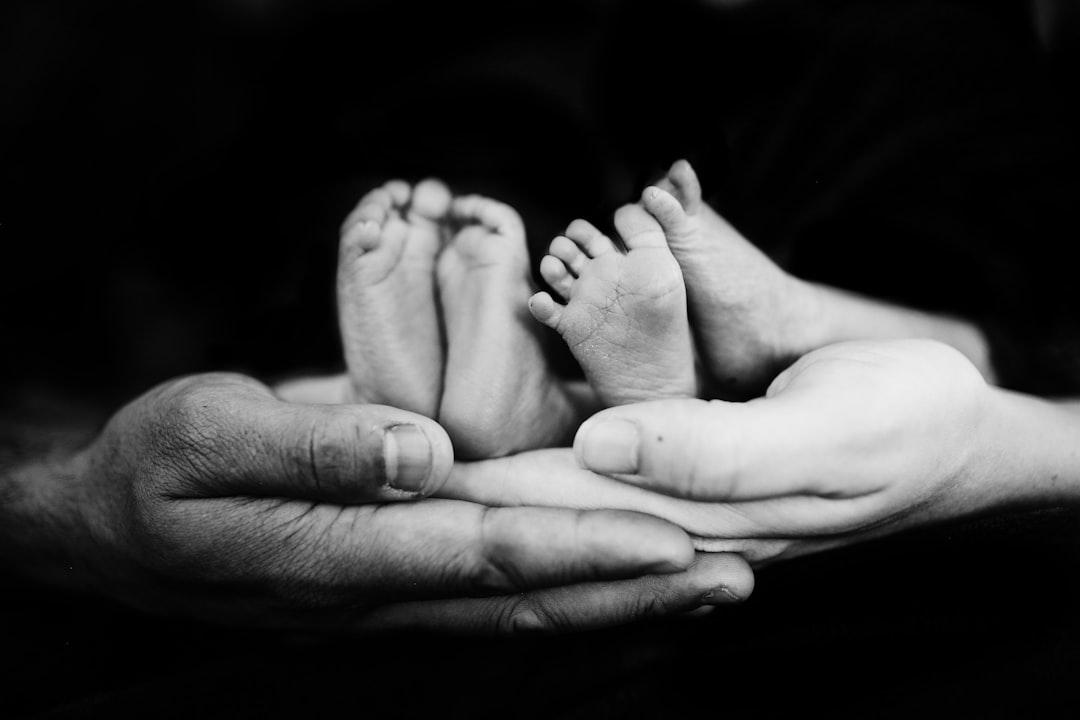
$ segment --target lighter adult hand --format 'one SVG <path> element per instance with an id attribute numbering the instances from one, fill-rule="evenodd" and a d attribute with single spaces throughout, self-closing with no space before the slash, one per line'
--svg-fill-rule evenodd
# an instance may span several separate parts
<path id="1" fill-rule="evenodd" d="M 778 377 L 765 397 L 745 403 L 671 399 L 602 410 L 581 427 L 572 450 L 535 451 L 504 459 L 456 466 L 440 495 L 500 506 L 539 505 L 634 510 L 662 517 L 688 530 L 700 550 L 739 552 L 756 564 L 847 543 L 921 523 L 972 514 L 1009 504 L 1077 501 L 1080 460 L 1072 450 L 1080 433 L 1080 416 L 1075 403 L 1053 403 L 988 386 L 970 362 L 950 347 L 931 341 L 882 341 L 836 344 L 807 355 Z"/>
<path id="2" fill-rule="evenodd" d="M 575 440 L 575 454 L 583 467 L 675 496 L 718 502 L 749 501 L 789 495 L 849 499 L 908 493 L 915 500 L 960 473 L 978 431 L 988 393 L 986 384 L 965 358 L 944 345 L 919 341 L 843 343 L 808 354 L 775 379 L 764 398 L 744 403 L 689 401 L 656 402 L 602 411 L 582 426 Z"/>
<path id="3" fill-rule="evenodd" d="M 1060 479 L 1075 475 L 1075 413 L 1055 404 L 988 386 L 973 365 L 956 350 L 931 340 L 841 343 L 810 353 L 775 379 L 765 397 L 745 403 L 668 401 L 615 408 L 600 412 L 579 428 L 574 451 L 581 466 L 635 486 L 714 508 L 711 536 L 750 540 L 772 539 L 761 555 L 794 554 L 897 530 L 911 525 L 980 512 L 1011 503 L 1075 499 L 1075 488 Z"/>

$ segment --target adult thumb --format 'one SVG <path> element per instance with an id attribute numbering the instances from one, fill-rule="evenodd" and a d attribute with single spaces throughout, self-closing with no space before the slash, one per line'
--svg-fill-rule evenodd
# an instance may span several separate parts
<path id="1" fill-rule="evenodd" d="M 219 382 L 184 392 L 180 401 L 185 411 L 171 416 L 180 418 L 185 427 L 177 429 L 191 460 L 180 466 L 189 468 L 185 484 L 198 497 L 242 495 L 280 497 L 340 503 L 361 503 L 416 499 L 436 493 L 448 479 L 453 462 L 453 449 L 447 433 L 436 422 L 414 413 L 383 405 L 307 404 L 285 402 L 272 395 L 268 389 L 254 382 Z"/>
<path id="2" fill-rule="evenodd" d="M 575 455 L 581 467 L 659 492 L 691 500 L 725 502 L 750 500 L 814 491 L 821 474 L 821 459 L 832 442 L 831 434 L 821 441 L 821 420 L 807 404 L 772 398 L 743 403 L 689 399 L 673 399 L 631 404 L 602 410 L 580 426 L 574 442 Z"/>

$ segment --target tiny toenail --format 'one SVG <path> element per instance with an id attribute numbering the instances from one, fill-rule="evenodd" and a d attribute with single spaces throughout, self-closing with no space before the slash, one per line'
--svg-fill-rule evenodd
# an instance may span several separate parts
<path id="1" fill-rule="evenodd" d="M 587 428 L 582 438 L 582 461 L 585 467 L 598 473 L 615 473 L 628 474 L 637 472 L 639 465 L 639 428 L 627 420 L 598 420 Z"/>
<path id="2" fill-rule="evenodd" d="M 398 490 L 418 493 L 422 492 L 430 473 L 432 462 L 432 454 L 431 445 L 427 437 L 419 427 L 411 424 L 403 424 L 390 427 L 384 432 L 384 459 L 387 485 Z"/>

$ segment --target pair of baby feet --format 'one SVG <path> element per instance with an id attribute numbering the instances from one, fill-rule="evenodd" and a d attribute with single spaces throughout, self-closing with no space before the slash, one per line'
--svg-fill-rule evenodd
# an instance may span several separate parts
<path id="1" fill-rule="evenodd" d="M 516 211 L 501 202 L 474 195 L 453 197 L 445 184 L 429 179 L 414 186 L 395 180 L 367 194 L 343 224 L 338 273 L 338 302 L 345 355 L 356 401 L 393 405 L 435 418 L 449 431 L 459 457 L 494 457 L 532 448 L 565 444 L 583 418 L 576 399 L 546 365 L 542 324 L 558 332 L 574 354 L 600 404 L 608 406 L 653 399 L 697 396 L 706 377 L 735 388 L 753 383 L 776 350 L 776 298 L 784 293 L 787 276 L 704 203 L 697 177 L 688 163 L 679 160 L 659 183 L 644 190 L 640 202 L 622 206 L 613 217 L 619 244 L 586 221 L 576 220 L 551 243 L 539 271 L 554 293 L 532 291 L 524 226 Z M 705 373 L 697 372 L 693 326 Z"/>
<path id="2" fill-rule="evenodd" d="M 337 282 L 339 317 L 346 363 L 355 401 L 391 405 L 436 419 L 448 430 L 460 458 L 496 457 L 535 447 L 565 444 L 575 429 L 575 404 L 560 382 L 547 368 L 541 328 L 528 315 L 526 304 L 531 291 L 530 264 L 524 226 L 517 212 L 503 203 L 476 195 L 454 197 L 443 183 L 430 178 L 413 186 L 394 180 L 366 194 L 342 225 Z"/>

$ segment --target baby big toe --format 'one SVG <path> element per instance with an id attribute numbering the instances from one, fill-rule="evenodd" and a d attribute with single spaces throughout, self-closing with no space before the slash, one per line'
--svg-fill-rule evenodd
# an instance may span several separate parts
<path id="1" fill-rule="evenodd" d="M 615 212 L 614 225 L 628 250 L 647 248 L 667 247 L 667 243 L 662 227 L 653 216 L 638 204 L 629 204 L 621 207 Z"/>
<path id="2" fill-rule="evenodd" d="M 430 178 L 419 182 L 412 193 L 411 212 L 418 216 L 430 221 L 436 222 L 442 219 L 447 213 L 451 203 L 451 194 L 448 187 L 437 179 Z"/>
<path id="3" fill-rule="evenodd" d="M 562 307 L 547 293 L 542 291 L 533 295 L 528 302 L 528 306 L 531 313 L 535 319 L 549 328 L 556 329 L 562 312 Z"/>

